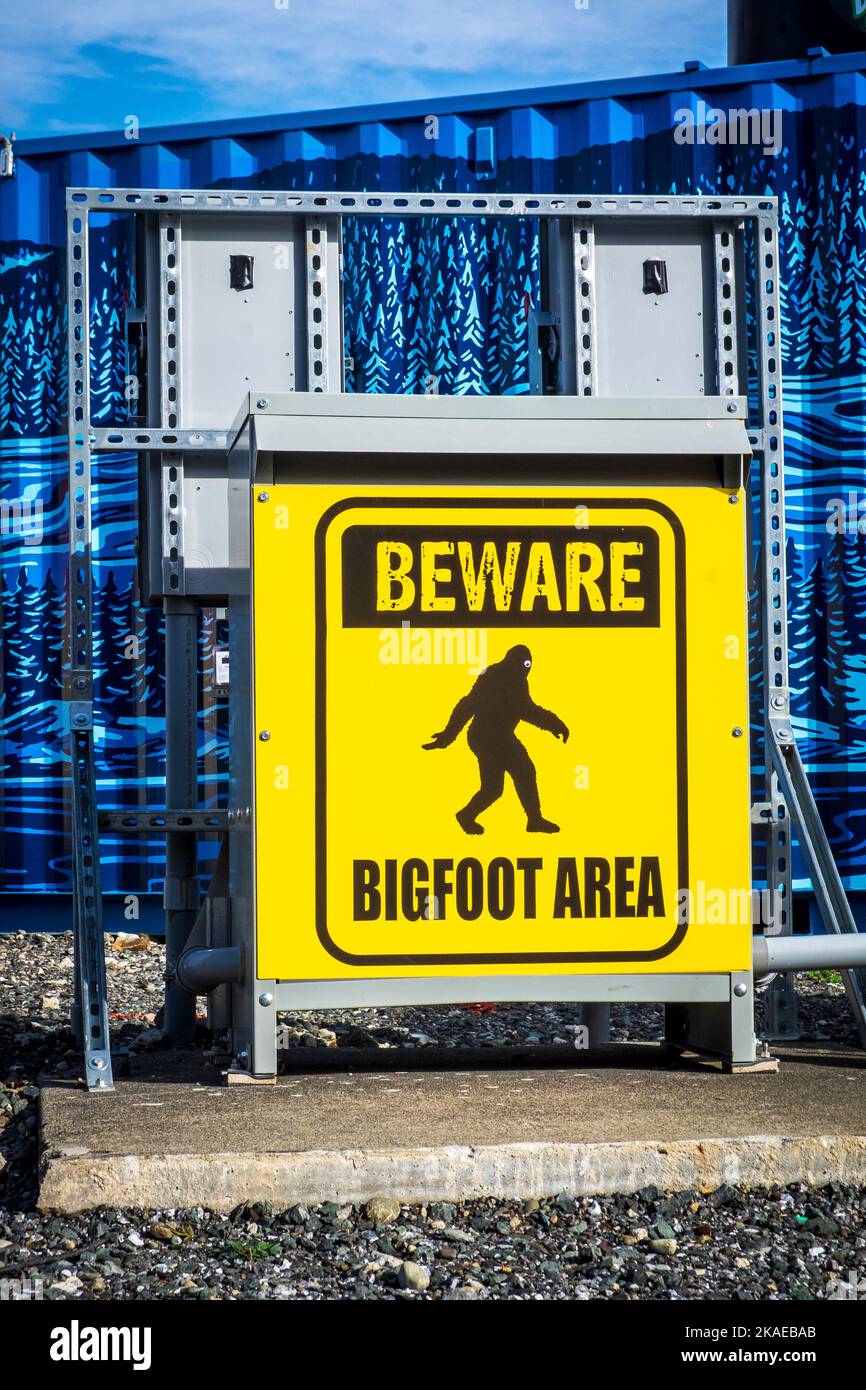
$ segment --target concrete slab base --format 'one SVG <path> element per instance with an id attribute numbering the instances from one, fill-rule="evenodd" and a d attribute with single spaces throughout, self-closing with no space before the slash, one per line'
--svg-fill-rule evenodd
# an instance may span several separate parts
<path id="1" fill-rule="evenodd" d="M 224 1212 L 245 1201 L 268 1200 L 277 1208 L 328 1200 L 358 1203 L 380 1193 L 406 1201 L 455 1200 L 486 1196 L 521 1200 L 563 1192 L 579 1195 L 635 1191 L 651 1183 L 662 1190 L 711 1190 L 724 1183 L 769 1184 L 842 1182 L 866 1184 L 866 1060 L 861 1052 L 796 1044 L 777 1048 L 783 1062 L 779 1074 L 727 1075 L 685 1066 L 672 1071 L 653 1049 L 629 1049 L 571 1065 L 528 1066 L 524 1050 L 520 1070 L 500 1069 L 488 1051 L 471 1071 L 455 1069 L 455 1057 L 426 1050 L 423 1070 L 387 1071 L 388 1059 L 379 1054 L 377 1071 L 346 1071 L 360 1058 L 304 1058 L 306 1072 L 283 1076 L 274 1087 L 226 1087 L 215 1072 L 183 1072 L 183 1063 L 143 1063 L 109 1095 L 89 1095 L 69 1083 L 46 1083 L 42 1095 L 42 1209 L 75 1212 L 101 1205 L 149 1208 L 203 1207 Z"/>

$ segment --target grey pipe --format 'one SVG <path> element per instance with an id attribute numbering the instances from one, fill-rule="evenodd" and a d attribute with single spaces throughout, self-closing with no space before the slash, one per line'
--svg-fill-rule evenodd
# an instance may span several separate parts
<path id="1" fill-rule="evenodd" d="M 243 952 L 240 946 L 225 947 L 194 947 L 183 952 L 177 960 L 176 969 L 176 979 L 179 986 L 191 995 L 206 994 L 221 985 L 241 983 L 243 978 Z"/>
<path id="2" fill-rule="evenodd" d="M 753 939 L 753 973 L 760 977 L 772 972 L 782 973 L 799 970 L 826 969 L 840 970 L 866 966 L 866 933 L 846 933 L 820 936 L 758 936 Z"/>
<path id="3" fill-rule="evenodd" d="M 580 1013 L 581 1023 L 587 1027 L 588 1033 L 588 1047 L 594 1048 L 610 1042 L 610 1005 L 605 1003 L 583 1003 L 580 1007 Z"/>

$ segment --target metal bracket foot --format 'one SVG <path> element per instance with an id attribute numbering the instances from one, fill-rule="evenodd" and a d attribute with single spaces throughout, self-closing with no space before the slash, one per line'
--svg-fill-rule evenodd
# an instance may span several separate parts
<path id="1" fill-rule="evenodd" d="M 276 1076 L 257 1076 L 239 1067 L 233 1066 L 224 1071 L 223 1075 L 228 1086 L 243 1085 L 276 1085 Z"/>

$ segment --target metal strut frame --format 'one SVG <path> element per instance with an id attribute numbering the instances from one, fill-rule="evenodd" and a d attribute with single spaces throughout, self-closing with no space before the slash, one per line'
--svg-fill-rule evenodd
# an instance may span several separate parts
<path id="1" fill-rule="evenodd" d="M 756 330 L 758 343 L 759 429 L 749 435 L 756 456 L 760 460 L 761 578 L 762 639 L 764 688 L 765 802 L 753 816 L 765 824 L 766 875 L 774 906 L 772 935 L 793 934 L 792 852 L 790 808 L 780 787 L 771 751 L 772 721 L 781 711 L 789 719 L 788 645 L 784 471 L 778 236 L 777 219 L 766 216 L 759 217 L 755 231 L 756 298 Z M 784 973 L 772 981 L 766 995 L 765 1035 L 772 1039 L 799 1037 L 794 977 Z M 798 826 L 802 843 L 807 834 L 802 824 Z"/>
<path id="2" fill-rule="evenodd" d="M 102 896 L 98 836 L 93 714 L 93 641 L 89 309 L 87 217 L 70 212 L 68 216 L 69 528 L 69 574 L 64 695 L 69 717 L 72 771 L 74 972 L 73 1030 L 84 1051 L 86 1084 L 90 1090 L 113 1090 L 105 969 Z"/>
<path id="3" fill-rule="evenodd" d="M 755 238 L 758 416 L 748 434 L 761 471 L 762 621 L 766 731 L 766 800 L 753 808 L 752 819 L 766 825 L 768 882 L 778 906 L 772 934 L 792 932 L 791 821 L 796 825 L 826 926 L 833 931 L 857 930 L 791 735 L 789 713 L 777 218 L 775 200 L 755 197 L 696 197 L 341 193 L 93 188 L 68 190 L 70 593 L 66 695 L 73 741 L 73 820 L 75 880 L 76 987 L 89 1086 L 111 1087 L 97 828 L 166 834 L 174 872 L 168 876 L 166 906 L 181 922 L 174 953 L 194 916 L 195 832 L 224 830 L 226 813 L 201 812 L 192 803 L 194 768 L 174 766 L 171 810 L 96 812 L 93 734 L 91 492 L 91 454 L 104 451 L 158 452 L 162 460 L 161 568 L 164 591 L 184 610 L 178 621 L 187 620 L 183 536 L 185 467 L 193 457 L 226 451 L 229 431 L 187 419 L 181 399 L 181 229 L 187 214 L 281 214 L 304 220 L 306 382 L 308 391 L 341 391 L 342 342 L 329 342 L 329 312 L 339 300 L 338 261 L 328 255 L 332 239 L 340 240 L 342 216 L 538 218 L 543 229 L 545 304 L 533 317 L 540 336 L 547 333 L 548 376 L 533 362 L 532 389 L 590 397 L 599 394 L 596 225 L 611 219 L 698 219 L 710 227 L 714 258 L 716 377 L 702 388 L 710 395 L 735 396 L 745 393 L 746 329 L 742 314 L 745 226 Z M 89 365 L 88 222 L 90 211 L 142 214 L 158 219 L 159 333 L 158 388 L 158 423 L 134 428 L 95 428 L 90 419 Z M 787 977 L 770 987 L 770 1032 L 774 1037 L 796 1032 L 796 999 Z M 849 997 L 866 1041 L 866 981 L 846 974 Z M 195 751 L 186 740 L 187 763 Z"/>

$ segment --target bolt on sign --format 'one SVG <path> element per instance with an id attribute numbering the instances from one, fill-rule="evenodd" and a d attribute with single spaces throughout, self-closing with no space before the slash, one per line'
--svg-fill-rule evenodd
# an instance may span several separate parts
<path id="1" fill-rule="evenodd" d="M 298 484 L 273 486 L 263 502 L 253 502 L 255 725 L 271 737 L 256 740 L 255 809 L 258 976 L 292 980 L 435 975 L 712 972 L 748 969 L 750 961 L 748 719 L 744 509 L 722 488 L 419 487 L 355 488 Z"/>

